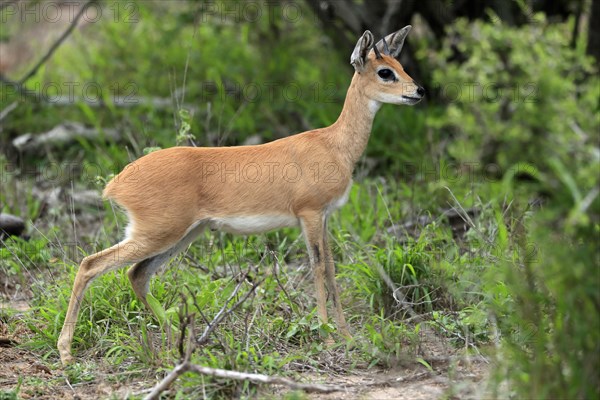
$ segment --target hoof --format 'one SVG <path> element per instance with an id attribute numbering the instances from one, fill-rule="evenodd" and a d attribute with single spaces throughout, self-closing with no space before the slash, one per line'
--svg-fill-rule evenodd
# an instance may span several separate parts
<path id="1" fill-rule="evenodd" d="M 75 358 L 70 354 L 61 354 L 61 362 L 63 366 L 66 366 L 74 363 L 75 362 Z"/>
<path id="2" fill-rule="evenodd" d="M 341 328 L 338 332 L 338 334 L 346 340 L 348 341 L 352 341 L 354 340 L 352 336 L 347 328 Z"/>

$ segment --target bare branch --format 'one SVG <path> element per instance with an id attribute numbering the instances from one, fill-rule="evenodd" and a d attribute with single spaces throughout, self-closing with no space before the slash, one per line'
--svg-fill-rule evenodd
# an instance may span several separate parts
<path id="1" fill-rule="evenodd" d="M 33 91 L 29 90 L 23 85 L 18 82 L 14 81 L 13 81 L 2 74 L 0 72 L 0 83 L 13 87 L 21 96 L 26 97 L 30 97 L 34 99 L 37 97 L 36 93 Z"/>
<path id="2" fill-rule="evenodd" d="M 13 101 L 12 103 L 5 108 L 0 112 L 0 122 L 6 118 L 17 106 L 18 105 L 17 101 Z"/>
<path id="3" fill-rule="evenodd" d="M 88 7 L 93 3 L 97 2 L 99 0 L 88 0 L 88 2 L 83 5 L 74 17 L 69 26 L 57 40 L 48 50 L 44 56 L 37 62 L 33 68 L 18 81 L 13 81 L 2 74 L 0 74 L 0 82 L 1 82 L 16 89 L 21 96 L 32 96 L 36 99 L 36 93 L 27 89 L 24 84 L 26 83 L 53 54 L 72 32 Z M 2 8 L 6 7 L 12 3 L 16 3 L 17 2 L 10 2 L 2 3 Z"/>
<path id="4" fill-rule="evenodd" d="M 152 390 L 144 399 L 145 400 L 159 399 L 160 393 L 168 389 L 171 384 L 182 374 L 189 370 L 189 364 L 186 360 L 185 362 L 177 366 L 155 386 Z"/>
<path id="5" fill-rule="evenodd" d="M 390 277 L 379 263 L 374 263 L 380 276 L 384 282 L 392 292 L 393 296 L 396 301 L 403 309 L 407 311 L 411 318 L 415 318 L 418 314 L 414 310 L 409 302 L 405 301 L 407 297 L 401 287 L 396 287 L 396 286 Z"/>
<path id="6" fill-rule="evenodd" d="M 182 362 L 178 365 L 157 384 L 144 399 L 147 400 L 158 399 L 161 393 L 167 390 L 174 381 L 181 375 L 187 372 L 194 372 L 198 374 L 227 379 L 248 381 L 257 383 L 283 385 L 295 390 L 302 390 L 311 392 L 322 392 L 326 393 L 344 390 L 341 386 L 333 385 L 300 383 L 288 378 L 220 369 L 212 368 L 190 363 L 191 354 L 196 346 L 192 343 L 194 321 L 192 316 L 186 316 L 180 315 L 182 333 L 178 343 L 179 350 L 182 355 Z M 256 289 L 264 279 L 254 285 L 244 296 L 228 309 L 227 306 L 237 294 L 245 281 L 248 274 L 246 273 L 237 285 L 225 304 L 209 324 L 200 338 L 198 339 L 197 344 L 205 343 L 218 324 L 229 314 L 242 304 Z M 184 352 L 183 345 L 185 338 L 185 330 L 190 329 L 187 342 L 187 347 Z"/>
<path id="7" fill-rule="evenodd" d="M 190 341 L 194 334 L 194 315 L 192 314 L 190 315 L 188 311 L 188 306 L 186 297 L 181 293 L 182 301 L 182 306 L 179 313 L 180 327 L 181 333 L 177 342 L 177 347 L 180 353 L 182 363 L 188 360 L 191 354 L 192 353 L 188 350 L 192 348 Z M 190 333 L 188 339 L 188 345 L 187 347 L 188 351 L 184 350 L 184 345 L 187 329 L 189 325 Z"/>
<path id="8" fill-rule="evenodd" d="M 279 286 L 290 303 L 296 304 L 293 299 L 289 294 L 284 286 L 279 279 L 278 274 L 279 274 L 280 266 L 279 261 L 275 252 L 274 251 L 270 251 L 271 254 L 274 259 L 273 275 L 278 285 Z"/>
<path id="9" fill-rule="evenodd" d="M 187 372 L 194 372 L 198 374 L 227 379 L 248 381 L 256 383 L 283 385 L 295 390 L 301 390 L 311 392 L 320 392 L 327 393 L 344 390 L 343 386 L 333 385 L 302 383 L 297 382 L 291 379 L 278 376 L 272 376 L 261 374 L 247 373 L 229 370 L 206 367 L 190 363 L 187 361 L 175 368 L 158 384 L 153 389 L 144 399 L 149 400 L 158 399 L 161 393 L 166 390 L 179 376 Z"/>
<path id="10" fill-rule="evenodd" d="M 315 384 L 307 383 L 300 383 L 288 378 L 277 376 L 270 376 L 262 374 L 245 373 L 241 372 L 210 368 L 193 364 L 189 364 L 189 371 L 210 376 L 239 380 L 246 380 L 257 383 L 284 385 L 296 390 L 313 391 L 326 393 L 345 390 L 342 386 L 336 385 Z"/>
<path id="11" fill-rule="evenodd" d="M 58 39 L 49 49 L 47 52 L 38 62 L 18 83 L 22 85 L 29 79 L 34 76 L 37 71 L 52 55 L 57 49 L 72 32 L 77 25 L 80 19 L 86 10 L 91 4 L 96 2 L 98 0 L 90 0 L 83 5 L 73 19 L 69 26 L 65 31 Z"/>
<path id="12" fill-rule="evenodd" d="M 231 301 L 237 294 L 239 290 L 245 281 L 248 274 L 246 273 L 237 285 L 234 291 L 212 321 L 207 326 L 204 332 L 196 342 L 198 345 L 202 345 L 206 343 L 210 334 L 214 331 L 217 326 L 226 316 L 230 314 L 236 309 L 247 299 L 253 294 L 256 289 L 264 280 L 264 279 L 253 285 L 251 289 L 239 300 L 234 304 L 231 308 L 227 309 L 228 305 Z"/>
<path id="13" fill-rule="evenodd" d="M 110 128 L 106 128 L 101 131 L 94 128 L 89 128 L 77 122 L 67 121 L 42 134 L 24 133 L 11 141 L 14 147 L 23 152 L 33 152 L 48 146 L 57 146 L 67 144 L 81 138 L 93 140 L 99 138 L 105 138 L 113 140 L 118 140 L 121 136 L 118 130 Z"/>

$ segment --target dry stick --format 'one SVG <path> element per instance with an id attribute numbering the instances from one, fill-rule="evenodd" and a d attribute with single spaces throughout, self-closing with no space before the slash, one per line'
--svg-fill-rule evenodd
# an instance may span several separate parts
<path id="1" fill-rule="evenodd" d="M 293 380 L 283 377 L 260 374 L 249 373 L 206 367 L 190 363 L 191 354 L 194 347 L 192 343 L 193 331 L 193 318 L 189 321 L 185 321 L 190 323 L 190 333 L 188 337 L 188 343 L 183 361 L 158 383 L 144 399 L 149 400 L 158 399 L 161 393 L 169 388 L 170 385 L 181 375 L 187 372 L 193 372 L 204 375 L 215 377 L 237 380 L 243 380 L 257 383 L 285 385 L 295 390 L 314 391 L 327 393 L 344 390 L 342 386 L 332 385 L 299 383 Z M 226 307 L 236 294 L 248 275 L 246 273 L 243 280 L 236 287 L 224 306 L 213 320 L 207 327 L 197 343 L 202 343 L 207 341 L 208 337 L 216 327 L 220 321 L 243 303 L 256 289 L 264 279 L 255 285 L 237 302 L 230 308 L 225 310 Z"/>
<path id="2" fill-rule="evenodd" d="M 174 368 L 162 381 L 157 384 L 145 399 L 157 399 L 161 392 L 167 390 L 174 380 L 178 379 L 178 376 L 186 372 L 189 365 L 190 365 L 189 361 L 194 348 L 192 341 L 194 334 L 194 320 L 193 315 L 185 317 L 179 316 L 182 319 L 181 334 L 178 345 L 182 359 L 181 363 Z M 236 287 L 233 293 L 226 302 L 212 322 L 207 321 L 207 327 L 201 339 L 208 336 L 222 318 L 224 308 L 228 305 L 233 296 L 236 294 L 243 283 L 247 274 L 244 277 Z M 183 345 L 188 325 L 190 330 L 185 350 L 184 352 Z M 237 308 L 237 304 L 233 306 Z M 205 320 L 207 319 L 202 315 Z M 249 293 L 253 291 L 252 289 Z"/>
<path id="3" fill-rule="evenodd" d="M 178 376 L 186 372 L 193 349 L 192 340 L 194 334 L 193 315 L 189 319 L 185 319 L 186 324 L 182 325 L 182 331 L 179 345 L 180 349 L 180 353 L 182 353 L 182 362 L 177 366 L 164 378 L 160 381 L 144 399 L 144 400 L 153 399 L 158 399 L 162 392 L 168 389 L 172 382 L 177 379 Z M 190 331 L 189 333 L 187 346 L 183 355 L 183 344 L 187 324 L 188 322 Z"/>
<path id="4" fill-rule="evenodd" d="M 238 380 L 246 380 L 257 383 L 274 384 L 284 385 L 296 390 L 326 392 L 325 393 L 345 390 L 343 387 L 336 385 L 314 384 L 308 383 L 300 383 L 290 379 L 278 376 L 270 376 L 262 374 L 246 373 L 206 367 L 188 363 L 187 370 L 193 372 L 210 376 Z"/>
<path id="5" fill-rule="evenodd" d="M 5 108 L 0 112 L 0 122 L 5 119 L 8 115 L 10 113 L 17 107 L 18 103 L 17 101 L 13 101 L 12 103 Z"/>
<path id="6" fill-rule="evenodd" d="M 199 345 L 205 344 L 208 340 L 209 335 L 213 332 L 216 327 L 225 317 L 231 313 L 237 308 L 248 298 L 253 294 L 256 289 L 264 280 L 264 278 L 256 284 L 237 302 L 230 308 L 226 309 L 227 306 L 230 302 L 237 294 L 248 275 L 247 272 L 237 285 L 233 292 L 227 300 L 223 307 L 222 307 L 213 320 L 213 321 L 208 324 L 204 332 L 196 342 Z"/>
<path id="7" fill-rule="evenodd" d="M 182 362 L 184 362 L 188 356 L 186 351 L 184 351 L 184 344 L 187 327 L 190 326 L 190 336 L 193 336 L 194 316 L 189 314 L 188 310 L 187 299 L 182 293 L 181 295 L 183 303 L 181 310 L 180 308 L 179 316 L 181 328 L 181 333 L 177 342 L 177 347 L 179 350 Z"/>
<path id="8" fill-rule="evenodd" d="M 158 399 L 160 394 L 168 388 L 172 382 L 176 380 L 181 375 L 187 372 L 193 372 L 204 375 L 220 378 L 249 381 L 256 383 L 283 385 L 295 390 L 322 392 L 326 393 L 345 390 L 342 386 L 334 385 L 300 383 L 287 378 L 276 376 L 270 376 L 262 374 L 247 373 L 235 371 L 206 367 L 190 363 L 187 361 L 179 365 L 166 376 L 143 400 L 149 400 Z"/>
<path id="9" fill-rule="evenodd" d="M 392 292 L 394 300 L 404 309 L 408 312 L 409 315 L 413 318 L 417 316 L 417 314 L 412 307 L 410 303 L 406 301 L 407 297 L 402 287 L 397 287 L 383 268 L 379 263 L 375 263 L 377 270 L 384 282 Z M 388 206 L 378 185 L 376 185 L 379 195 L 382 199 L 388 215 L 390 222 L 392 219 L 391 214 Z"/>
<path id="10" fill-rule="evenodd" d="M 76 26 L 79 20 L 87 9 L 91 4 L 96 2 L 98 0 L 90 0 L 84 4 L 75 16 L 73 20 L 67 29 L 51 47 L 48 51 L 38 62 L 18 83 L 22 85 L 37 72 L 37 71 L 52 55 L 65 39 L 69 36 Z"/>
<path id="11" fill-rule="evenodd" d="M 18 81 L 12 81 L 0 73 L 0 82 L 11 86 L 18 90 L 19 94 L 24 95 L 34 95 L 33 93 L 26 89 L 24 85 L 52 55 L 71 33 L 86 10 L 91 4 L 97 2 L 97 0 L 90 0 L 83 5 L 69 25 L 69 26 L 58 39 L 49 49 L 46 53 L 36 64 L 31 70 Z"/>
<path id="12" fill-rule="evenodd" d="M 404 292 L 402 287 L 397 287 L 383 268 L 379 263 L 375 263 L 376 268 L 381 277 L 390 290 L 392 290 L 394 300 L 405 310 L 407 311 L 411 318 L 416 318 L 418 315 L 411 306 L 411 303 L 406 301 L 407 296 Z"/>

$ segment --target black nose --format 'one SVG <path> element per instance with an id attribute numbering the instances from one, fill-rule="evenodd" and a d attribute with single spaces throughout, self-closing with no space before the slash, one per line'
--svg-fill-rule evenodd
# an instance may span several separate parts
<path id="1" fill-rule="evenodd" d="M 417 88 L 417 94 L 422 97 L 425 95 L 425 89 L 423 87 L 419 86 Z"/>

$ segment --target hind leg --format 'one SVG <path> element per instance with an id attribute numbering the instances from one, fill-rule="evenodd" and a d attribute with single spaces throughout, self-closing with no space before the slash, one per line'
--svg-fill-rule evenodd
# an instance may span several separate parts
<path id="1" fill-rule="evenodd" d="M 84 258 L 81 263 L 74 282 L 72 292 L 63 326 L 58 340 L 57 345 L 63 365 L 73 361 L 71 354 L 71 345 L 77 320 L 78 314 L 85 291 L 91 282 L 100 275 L 112 270 L 119 268 L 126 264 L 146 259 L 155 251 L 155 247 L 143 244 L 131 239 L 127 239 L 114 246 Z"/>
<path id="2" fill-rule="evenodd" d="M 147 295 L 149 291 L 149 285 L 152 277 L 163 265 L 182 251 L 196 238 L 203 228 L 203 226 L 198 226 L 192 230 L 170 249 L 162 253 L 139 262 L 130 268 L 128 272 L 128 276 L 136 296 L 141 300 L 148 309 L 154 313 L 147 300 Z"/>
<path id="3" fill-rule="evenodd" d="M 147 301 L 147 295 L 149 291 L 149 285 L 151 278 L 161 267 L 164 263 L 168 261 L 170 257 L 165 253 L 163 253 L 144 260 L 134 265 L 128 271 L 128 277 L 136 295 L 149 310 L 153 311 L 148 302 Z"/>

